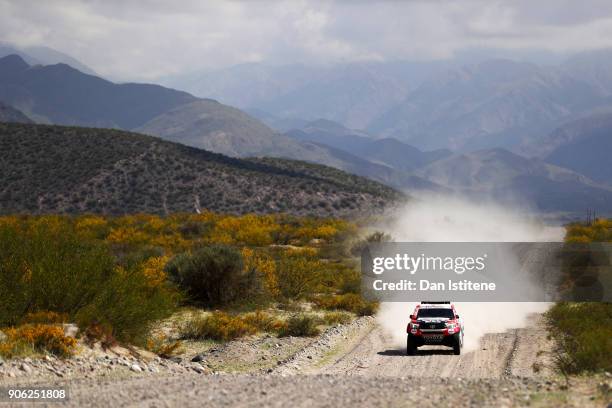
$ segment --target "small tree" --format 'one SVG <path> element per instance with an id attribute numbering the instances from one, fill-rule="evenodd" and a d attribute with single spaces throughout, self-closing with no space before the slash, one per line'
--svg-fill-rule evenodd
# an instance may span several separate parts
<path id="1" fill-rule="evenodd" d="M 316 287 L 320 282 L 322 265 L 318 260 L 310 259 L 305 256 L 290 256 L 285 255 L 280 258 L 277 265 L 277 275 L 280 292 L 285 298 L 294 299 L 298 299 L 314 291 Z"/>
<path id="2" fill-rule="evenodd" d="M 244 271 L 242 255 L 237 250 L 228 246 L 217 245 L 198 249 L 190 254 L 181 254 L 172 259 L 167 266 L 166 270 L 171 279 L 184 289 L 191 300 L 209 306 L 223 305 L 231 302 L 239 298 L 244 290 L 244 281 L 246 277 Z"/>

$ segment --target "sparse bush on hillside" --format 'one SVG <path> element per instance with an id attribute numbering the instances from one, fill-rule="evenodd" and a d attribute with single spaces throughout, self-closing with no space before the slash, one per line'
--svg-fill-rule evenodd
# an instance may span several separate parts
<path id="1" fill-rule="evenodd" d="M 0 149 L 5 167 L 11 172 L 0 172 L 0 213 L 33 212 L 81 213 L 85 211 L 103 214 L 187 212 L 193 211 L 194 191 L 207 191 L 199 199 L 200 208 L 216 211 L 250 213 L 277 213 L 280 207 L 296 215 L 349 216 L 379 213 L 387 205 L 405 198 L 403 194 L 379 183 L 324 166 L 284 159 L 235 159 L 137 134 L 110 129 L 0 123 Z M 167 193 L 167 200 L 160 199 L 158 192 Z M 354 207 L 337 205 L 342 202 L 354 203 Z M 262 196 L 253 191 L 262 192 Z"/>

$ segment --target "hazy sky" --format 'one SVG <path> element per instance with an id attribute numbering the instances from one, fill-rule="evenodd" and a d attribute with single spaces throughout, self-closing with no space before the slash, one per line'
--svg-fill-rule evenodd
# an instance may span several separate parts
<path id="1" fill-rule="evenodd" d="M 135 1 L 103 0 L 14 0 L 0 0 L 0 40 L 22 46 L 48 46 L 73 56 L 106 77 L 143 80 L 206 68 L 215 68 L 246 62 L 290 63 L 294 62 L 323 63 L 360 60 L 437 59 L 452 57 L 454 53 L 474 48 L 491 48 L 517 50 L 543 50 L 564 53 L 612 46 L 612 0 L 577 0 L 388 1 L 292 1 L 150 0 Z"/>

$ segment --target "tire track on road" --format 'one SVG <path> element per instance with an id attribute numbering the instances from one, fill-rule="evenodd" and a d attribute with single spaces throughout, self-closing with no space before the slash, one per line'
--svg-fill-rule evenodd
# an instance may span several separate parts
<path id="1" fill-rule="evenodd" d="M 509 330 L 502 333 L 489 333 L 482 338 L 478 349 L 455 356 L 449 348 L 428 346 L 421 347 L 415 356 L 405 356 L 405 348 L 397 347 L 376 323 L 343 353 L 330 363 L 309 372 L 314 373 L 398 377 L 436 377 L 474 379 L 483 378 L 496 379 L 512 376 L 534 376 L 530 366 L 541 350 L 551 346 L 546 344 L 546 332 L 541 326 L 540 317 L 532 320 L 527 328 Z M 514 366 L 520 366 L 521 372 L 515 372 Z M 525 366 L 528 359 L 529 367 Z"/>

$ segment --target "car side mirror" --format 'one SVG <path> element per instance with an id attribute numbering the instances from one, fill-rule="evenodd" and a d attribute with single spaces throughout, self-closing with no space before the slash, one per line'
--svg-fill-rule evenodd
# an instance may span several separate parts
<path id="1" fill-rule="evenodd" d="M 409 316 L 411 320 L 414 320 L 415 319 L 414 315 L 411 315 Z"/>
<path id="2" fill-rule="evenodd" d="M 461 317 L 459 315 L 455 315 L 455 318 L 458 319 Z"/>

